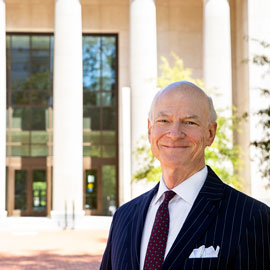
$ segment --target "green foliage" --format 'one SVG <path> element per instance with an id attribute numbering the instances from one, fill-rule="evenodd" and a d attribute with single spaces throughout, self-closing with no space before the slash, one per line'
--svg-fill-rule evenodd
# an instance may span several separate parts
<path id="1" fill-rule="evenodd" d="M 23 80 L 15 80 L 13 83 L 12 87 L 13 89 L 22 90 L 28 90 L 32 88 L 32 89 L 39 90 L 46 90 L 51 88 L 52 86 L 51 74 L 49 71 L 45 71 L 43 72 L 39 72 L 31 75 L 31 77 L 28 77 Z"/>
<path id="2" fill-rule="evenodd" d="M 210 165 L 223 181 L 239 189 L 242 189 L 241 181 L 235 172 L 240 169 L 242 162 L 240 159 L 240 155 L 241 151 L 239 146 L 233 144 L 232 139 L 232 132 L 238 129 L 241 118 L 237 117 L 235 112 L 232 117 L 220 116 L 217 121 L 218 124 L 217 133 L 215 140 L 211 147 L 206 148 L 205 155 L 206 163 Z M 139 181 L 143 179 L 147 181 L 159 181 L 161 174 L 161 169 L 152 153 L 146 137 L 144 135 L 138 143 L 138 146 L 135 152 L 138 162 L 138 169 L 133 176 L 133 181 Z M 161 75 L 158 79 L 158 87 L 162 88 L 175 81 L 184 80 L 190 81 L 202 87 L 204 86 L 202 80 L 192 78 L 192 70 L 184 67 L 183 60 L 174 54 L 172 54 L 174 65 L 170 66 L 169 62 L 166 58 L 162 57 L 162 63 L 160 67 L 161 71 Z"/>
<path id="3" fill-rule="evenodd" d="M 147 142 L 147 136 L 142 136 L 139 141 L 138 143 L 139 145 L 136 149 L 135 153 L 138 164 L 139 169 L 137 170 L 133 176 L 133 180 L 136 181 L 143 180 L 141 179 L 146 179 L 146 181 L 151 182 L 159 181 L 161 174 L 161 170 L 160 166 L 157 166 L 155 157 L 154 156 L 151 151 L 149 144 Z"/>
<path id="4" fill-rule="evenodd" d="M 239 189 L 243 188 L 242 187 L 241 180 L 236 173 L 240 169 L 244 162 L 240 159 L 240 155 L 242 152 L 240 146 L 232 143 L 232 135 L 233 131 L 239 131 L 238 129 L 240 122 L 244 119 L 237 116 L 235 112 L 231 117 L 219 116 L 217 120 L 217 133 L 214 141 L 211 147 L 206 147 L 205 154 L 206 164 L 210 165 L 223 181 Z"/>
<path id="5" fill-rule="evenodd" d="M 263 178 L 267 179 L 268 183 L 267 187 L 270 188 L 270 102 L 267 106 L 256 113 L 260 116 L 260 124 L 264 131 L 264 136 L 259 140 L 255 140 L 250 144 L 254 146 L 259 150 L 260 154 L 260 158 L 261 164 L 259 169 Z M 266 55 L 262 54 L 253 56 L 253 63 L 262 67 L 266 68 L 267 72 L 263 74 L 262 79 L 269 74 L 270 66 L 270 43 L 262 42 L 257 40 L 253 40 L 261 45 L 265 49 L 264 51 Z M 259 88 L 261 95 L 265 97 L 265 100 L 270 100 L 270 89 L 263 88 Z"/>
<path id="6" fill-rule="evenodd" d="M 184 65 L 183 60 L 179 58 L 176 54 L 172 53 L 172 57 L 174 61 L 174 65 L 172 67 L 169 62 L 165 57 L 161 57 L 161 64 L 159 67 L 161 71 L 161 74 L 157 82 L 157 87 L 162 88 L 173 82 L 177 81 L 186 80 L 192 82 L 200 87 L 203 87 L 203 84 L 202 80 L 198 79 L 194 79 L 192 76 L 192 70 L 189 68 L 185 68 Z"/>

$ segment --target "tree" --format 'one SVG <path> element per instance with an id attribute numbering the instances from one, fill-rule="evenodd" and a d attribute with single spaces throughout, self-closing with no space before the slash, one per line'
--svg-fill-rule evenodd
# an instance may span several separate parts
<path id="1" fill-rule="evenodd" d="M 259 158 L 261 163 L 259 169 L 263 178 L 267 179 L 268 181 L 267 187 L 270 188 L 270 103 L 266 104 L 268 105 L 266 107 L 259 110 L 257 114 L 260 118 L 260 124 L 264 132 L 264 136 L 259 139 L 252 142 L 251 145 L 255 146 L 259 150 L 260 156 Z M 258 43 L 264 50 L 264 54 L 255 54 L 252 59 L 254 64 L 262 66 L 265 71 L 263 74 L 263 80 L 267 76 L 269 76 L 270 70 L 270 43 L 265 42 L 253 39 L 253 41 Z M 263 87 L 258 87 L 261 94 L 266 100 L 270 101 L 270 89 Z"/>
<path id="2" fill-rule="evenodd" d="M 206 163 L 210 165 L 222 179 L 225 182 L 239 189 L 242 188 L 241 180 L 235 172 L 237 169 L 238 171 L 242 164 L 240 157 L 241 150 L 239 146 L 232 143 L 233 140 L 231 135 L 233 131 L 238 129 L 238 125 L 241 120 L 235 113 L 230 117 L 222 116 L 218 117 L 217 122 L 218 123 L 217 134 L 214 142 L 211 147 L 206 149 L 205 153 L 206 159 Z M 134 173 L 133 178 L 134 181 L 139 181 L 143 179 L 147 181 L 159 181 L 161 173 L 161 169 L 152 153 L 149 145 L 147 142 L 147 137 L 145 136 L 139 140 L 135 153 L 138 161 L 138 170 Z M 161 88 L 175 81 L 184 80 L 190 81 L 203 88 L 203 84 L 202 80 L 192 78 L 192 70 L 189 68 L 185 68 L 183 61 L 176 55 L 172 53 L 172 57 L 174 62 L 173 67 L 165 57 L 160 58 L 162 62 L 160 66 L 161 75 L 158 79 L 158 87 Z"/>

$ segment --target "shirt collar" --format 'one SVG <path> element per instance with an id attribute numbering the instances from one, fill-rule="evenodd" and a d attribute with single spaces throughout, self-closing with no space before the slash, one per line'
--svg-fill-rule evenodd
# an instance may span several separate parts
<path id="1" fill-rule="evenodd" d="M 179 197 L 183 199 L 187 202 L 192 205 L 194 202 L 207 177 L 208 171 L 206 165 L 203 169 L 196 173 L 191 176 L 172 189 Z M 164 181 L 162 175 L 159 186 L 159 187 L 154 203 L 155 204 L 161 199 L 164 193 L 165 192 L 169 190 L 166 185 Z"/>

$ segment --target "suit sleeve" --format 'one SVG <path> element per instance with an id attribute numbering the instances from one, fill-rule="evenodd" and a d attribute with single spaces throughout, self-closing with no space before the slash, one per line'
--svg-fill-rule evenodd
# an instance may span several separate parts
<path id="1" fill-rule="evenodd" d="M 256 213 L 252 216 L 248 225 L 243 232 L 242 238 L 238 248 L 238 253 L 237 255 L 235 269 L 240 270 L 252 269 L 263 270 L 270 270 L 270 208 L 265 205 L 261 205 L 260 209 L 256 209 Z"/>
<path id="2" fill-rule="evenodd" d="M 115 218 L 117 211 L 114 215 L 110 229 L 109 236 L 107 243 L 107 245 L 104 253 L 103 256 L 100 267 L 100 270 L 111 270 L 112 268 L 111 254 L 112 240 L 113 229 L 115 221 Z"/>

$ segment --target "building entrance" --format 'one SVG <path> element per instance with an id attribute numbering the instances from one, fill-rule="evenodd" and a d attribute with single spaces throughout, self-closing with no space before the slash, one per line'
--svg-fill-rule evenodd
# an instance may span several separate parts
<path id="1" fill-rule="evenodd" d="M 21 166 L 9 167 L 8 170 L 8 178 L 9 180 L 7 184 L 8 194 L 8 216 L 47 216 L 49 207 L 48 208 L 49 199 L 48 201 L 49 194 L 48 189 L 50 185 L 48 185 L 48 169 L 41 164 L 32 166 L 34 165 L 21 164 Z"/>
<path id="2" fill-rule="evenodd" d="M 84 187 L 84 197 L 83 202 L 86 215 L 112 215 L 115 211 L 118 204 L 117 197 L 118 199 L 116 185 L 117 187 L 117 172 L 116 165 L 114 159 L 94 159 L 84 158 L 84 179 L 83 183 Z"/>

